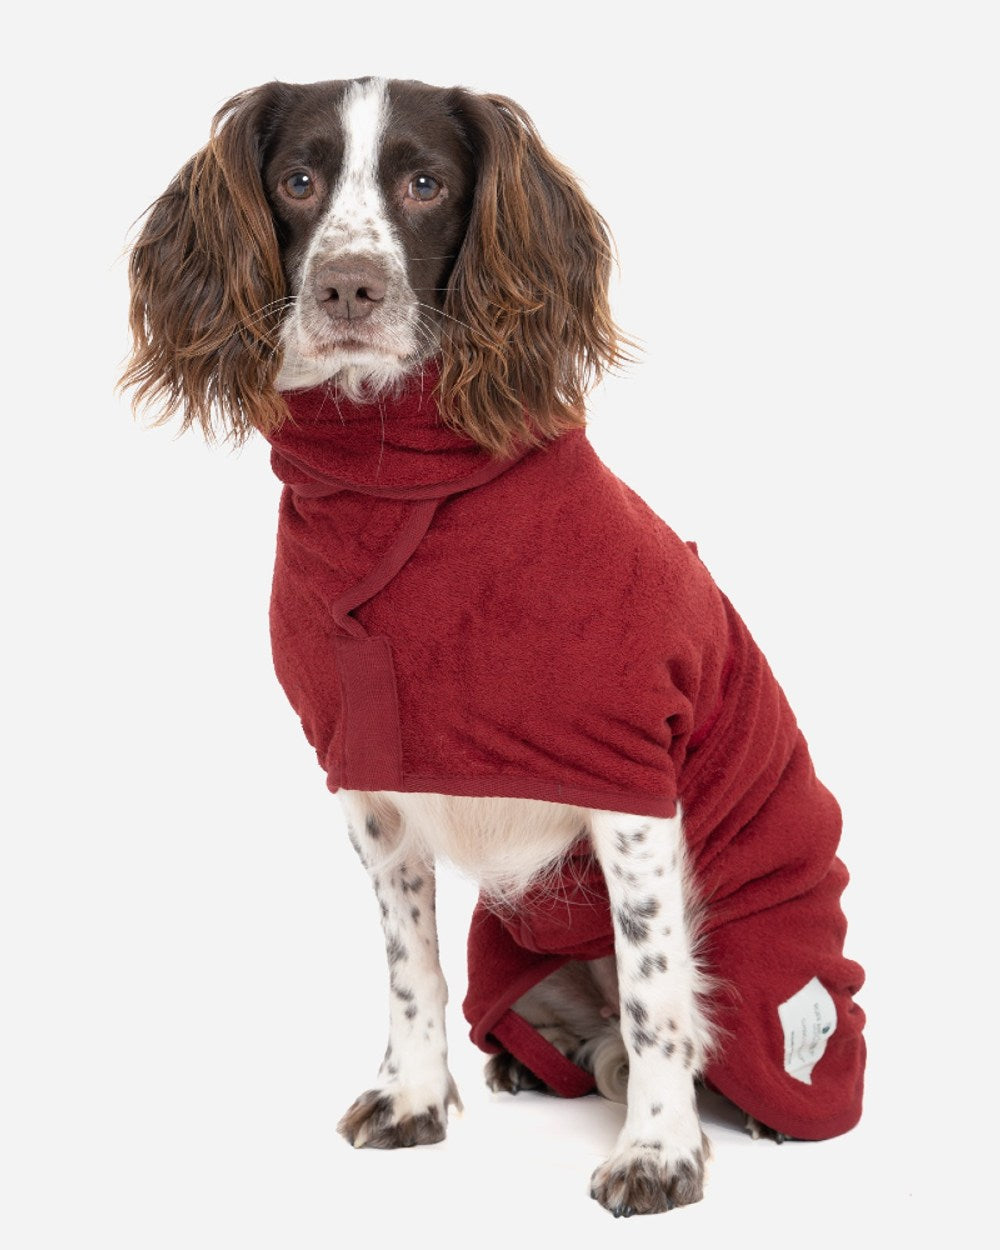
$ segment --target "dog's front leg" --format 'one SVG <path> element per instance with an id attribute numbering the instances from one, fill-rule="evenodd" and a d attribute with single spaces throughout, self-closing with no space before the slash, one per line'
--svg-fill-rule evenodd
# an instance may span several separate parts
<path id="1" fill-rule="evenodd" d="M 705 1149 L 695 1100 L 694 1079 L 703 1061 L 708 1038 L 697 995 L 699 976 L 694 959 L 685 895 L 685 850 L 680 813 L 672 819 L 657 819 L 595 811 L 592 829 L 593 846 L 606 878 L 614 925 L 623 1039 L 630 1059 L 626 1121 L 610 1158 L 593 1173 L 590 1193 L 616 1216 L 657 1212 L 701 1200 Z"/>
<path id="2" fill-rule="evenodd" d="M 435 914 L 435 884 L 433 864 L 389 858 L 398 845 L 399 824 L 377 819 L 360 795 L 344 795 L 350 837 L 370 874 L 380 906 L 389 968 L 390 994 L 390 1023 L 388 1047 L 378 1074 L 378 1084 L 358 1097 L 339 1122 L 338 1129 L 353 1146 L 392 1148 L 437 1142 L 445 1137 L 448 1105 L 462 1106 L 448 1069 L 445 1024 L 447 989 L 439 961 Z"/>

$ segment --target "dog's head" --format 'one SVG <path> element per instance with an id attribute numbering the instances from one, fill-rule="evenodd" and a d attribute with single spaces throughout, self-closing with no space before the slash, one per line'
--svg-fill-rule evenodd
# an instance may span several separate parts
<path id="1" fill-rule="evenodd" d="M 272 432 L 287 414 L 280 392 L 333 380 L 348 396 L 391 388 L 431 356 L 440 355 L 439 405 L 443 420 L 498 455 L 525 437 L 546 438 L 582 422 L 582 396 L 603 370 L 624 360 L 623 342 L 610 315 L 607 293 L 611 254 L 608 230 L 569 172 L 547 152 L 526 113 L 509 98 L 370 78 L 303 85 L 271 83 L 235 96 L 216 114 L 208 144 L 187 163 L 153 207 L 131 254 L 133 356 L 123 379 L 141 402 L 152 401 L 211 432 L 215 416 L 237 440 L 254 428 Z"/>

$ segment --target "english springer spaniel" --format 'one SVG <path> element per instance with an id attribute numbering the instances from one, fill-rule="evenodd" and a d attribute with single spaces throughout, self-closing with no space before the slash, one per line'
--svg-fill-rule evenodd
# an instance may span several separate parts
<path id="1" fill-rule="evenodd" d="M 526 113 L 509 98 L 365 77 L 302 86 L 273 82 L 235 96 L 216 115 L 209 143 L 187 163 L 152 209 L 131 254 L 133 356 L 123 379 L 141 402 L 239 442 L 255 430 L 274 437 L 288 418 L 287 395 L 320 387 L 345 404 L 392 396 L 433 363 L 437 406 L 443 426 L 498 459 L 526 444 L 539 449 L 582 427 L 584 394 L 604 371 L 626 360 L 628 344 L 612 321 L 607 294 L 611 249 L 605 224 L 567 170 L 546 150 Z M 446 856 L 477 877 L 487 906 L 510 910 L 586 839 L 606 884 L 616 954 L 569 961 L 516 998 L 516 1014 L 569 1060 L 593 1075 L 600 1093 L 628 1104 L 621 1137 L 591 1180 L 591 1195 L 616 1215 L 661 1211 L 701 1199 L 706 1148 L 693 1091 L 712 1051 L 711 973 L 698 953 L 699 875 L 691 869 L 681 814 L 654 816 L 492 793 L 459 795 L 371 788 L 341 791 L 351 835 L 379 896 L 391 969 L 390 1039 L 375 1087 L 358 1097 L 339 1127 L 354 1146 L 398 1147 L 442 1140 L 449 1105 L 460 1105 L 444 1047 L 446 987 L 439 965 L 433 903 L 435 857 Z M 486 1076 L 493 1089 L 545 1088 L 546 1082 L 510 1049 L 493 1044 Z"/>

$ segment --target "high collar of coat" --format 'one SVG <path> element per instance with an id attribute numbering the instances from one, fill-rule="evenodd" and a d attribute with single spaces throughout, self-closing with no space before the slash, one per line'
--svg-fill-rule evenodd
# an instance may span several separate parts
<path id="1" fill-rule="evenodd" d="M 440 498 L 489 481 L 520 460 L 527 449 L 503 459 L 491 455 L 466 436 L 447 428 L 440 420 L 436 398 L 438 367 L 432 363 L 406 379 L 400 388 L 360 402 L 344 398 L 332 384 L 285 393 L 290 416 L 270 438 L 274 473 L 298 496 L 313 497 L 335 494 L 345 490 L 391 498 Z"/>

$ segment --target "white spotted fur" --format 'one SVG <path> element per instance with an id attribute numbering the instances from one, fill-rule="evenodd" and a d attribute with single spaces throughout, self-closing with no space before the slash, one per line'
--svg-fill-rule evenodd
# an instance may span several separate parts
<path id="1" fill-rule="evenodd" d="M 680 812 L 669 820 L 604 812 L 593 813 L 592 843 L 606 880 L 614 925 L 622 1036 L 630 1062 L 626 1120 L 610 1158 L 593 1174 L 594 1188 L 639 1157 L 653 1157 L 658 1168 L 668 1176 L 685 1163 L 700 1176 L 703 1167 L 702 1136 L 695 1098 L 694 1079 L 704 1064 L 710 1030 L 700 1002 L 705 983 L 697 965 L 686 886 L 686 849 Z"/>
<path id="2" fill-rule="evenodd" d="M 685 1162 L 701 1173 L 703 1152 L 693 1084 L 709 1051 L 711 1034 L 704 1003 L 709 985 L 696 960 L 696 902 L 691 887 L 680 812 L 672 819 L 655 819 L 524 799 L 474 798 L 428 794 L 341 792 L 349 823 L 382 904 L 387 946 L 402 933 L 413 937 L 418 957 L 393 964 L 389 1052 L 397 1071 L 380 1070 L 378 1089 L 398 1096 L 413 1085 L 404 1105 L 432 1096 L 442 1113 L 454 1088 L 447 1068 L 443 1009 L 446 996 L 430 908 L 423 910 L 417 927 L 409 920 L 411 893 L 404 887 L 417 865 L 433 896 L 433 862 L 447 856 L 506 906 L 559 862 L 582 835 L 589 839 L 606 878 L 615 926 L 616 968 L 606 960 L 569 964 L 521 997 L 516 1009 L 566 1055 L 595 1072 L 599 1089 L 610 1099 L 627 1102 L 626 1121 L 611 1157 L 594 1175 L 595 1187 L 637 1159 L 644 1165 L 652 1158 L 665 1176 Z M 412 1027 L 394 990 L 401 980 L 418 1005 L 417 1019 L 434 1021 L 429 1036 Z M 655 915 L 640 918 L 649 933 L 642 941 L 630 941 L 619 917 L 630 910 L 651 911 L 655 902 Z M 358 838 L 370 819 L 381 831 L 378 839 Z"/>
<path id="3" fill-rule="evenodd" d="M 377 817 L 368 796 L 344 792 L 343 799 L 350 838 L 369 873 L 380 905 L 390 971 L 390 1020 L 388 1045 L 378 1075 L 376 1090 L 392 1099 L 394 1122 L 433 1109 L 444 1126 L 448 1105 L 462 1106 L 448 1067 L 445 1012 L 448 994 L 439 960 L 435 913 L 434 863 L 412 847 L 401 855 L 401 821 L 381 806 Z M 363 1122 L 351 1135 L 352 1144 L 361 1147 L 370 1140 L 370 1128 Z M 341 1131 L 352 1115 L 352 1106 L 341 1121 Z"/>

